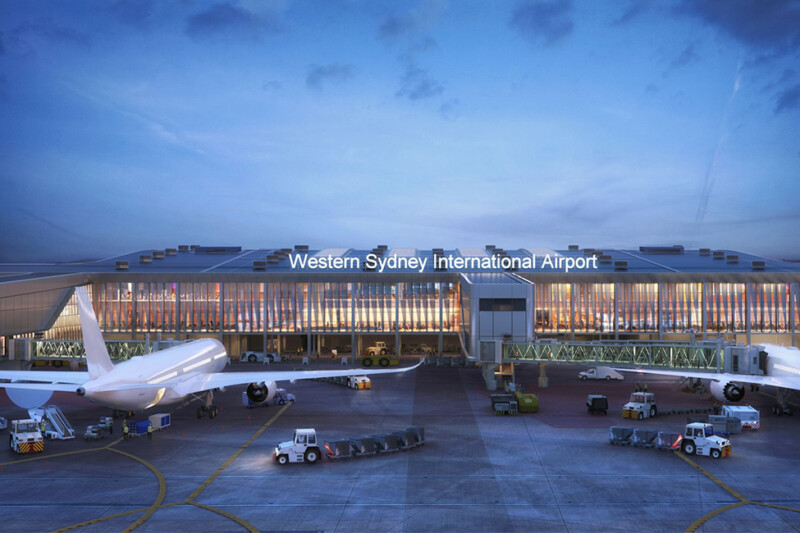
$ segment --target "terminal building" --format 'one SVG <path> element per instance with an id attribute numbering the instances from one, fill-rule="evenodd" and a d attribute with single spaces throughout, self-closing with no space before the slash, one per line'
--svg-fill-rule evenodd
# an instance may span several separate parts
<path id="1" fill-rule="evenodd" d="M 246 250 L 236 246 L 180 246 L 173 248 L 141 251 L 100 261 L 44 264 L 0 264 L 0 339 L 4 356 L 20 358 L 14 339 L 81 340 L 74 286 L 88 285 L 106 340 L 178 340 L 211 337 L 220 339 L 232 355 L 247 350 L 317 355 L 363 353 L 364 348 L 379 340 L 406 355 L 430 349 L 439 354 L 460 354 L 477 359 L 481 340 L 529 343 L 539 339 L 582 340 L 684 340 L 724 336 L 728 341 L 800 346 L 800 263 L 785 262 L 727 250 L 687 250 L 680 246 L 647 246 L 626 250 L 569 247 L 565 250 L 478 248 L 420 250 L 380 245 L 371 250 L 335 249 L 310 250 L 307 246 Z"/>

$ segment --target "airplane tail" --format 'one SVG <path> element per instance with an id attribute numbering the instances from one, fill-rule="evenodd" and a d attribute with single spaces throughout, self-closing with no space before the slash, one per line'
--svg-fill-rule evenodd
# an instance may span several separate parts
<path id="1" fill-rule="evenodd" d="M 105 374 L 113 369 L 114 365 L 110 358 L 103 338 L 86 287 L 76 287 L 75 292 L 77 298 L 87 364 L 90 379 L 95 379 Z"/>

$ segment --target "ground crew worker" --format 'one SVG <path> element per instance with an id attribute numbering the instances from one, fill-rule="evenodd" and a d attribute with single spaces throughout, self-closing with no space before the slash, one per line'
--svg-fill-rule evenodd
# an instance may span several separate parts
<path id="1" fill-rule="evenodd" d="M 46 425 L 44 420 L 43 418 L 40 422 L 40 426 L 42 437 L 44 437 L 46 428 Z"/>
<path id="2" fill-rule="evenodd" d="M 147 434 L 148 440 L 152 440 L 153 429 L 153 425 L 151 423 L 147 428 Z"/>
<path id="3" fill-rule="evenodd" d="M 124 423 L 123 428 L 123 439 L 126 440 L 129 438 L 129 428 L 127 424 L 128 423 Z"/>
<path id="4" fill-rule="evenodd" d="M 108 424 L 109 434 L 112 435 L 113 435 L 113 419 L 109 419 L 109 426 Z"/>
<path id="5" fill-rule="evenodd" d="M 647 393 L 648 387 L 647 383 L 644 383 L 643 388 L 644 386 L 643 391 Z"/>

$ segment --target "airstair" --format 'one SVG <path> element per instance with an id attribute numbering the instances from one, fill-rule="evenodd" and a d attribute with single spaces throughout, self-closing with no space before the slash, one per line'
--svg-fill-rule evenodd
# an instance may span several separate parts
<path id="1" fill-rule="evenodd" d="M 29 409 L 29 413 L 30 417 L 40 423 L 42 419 L 46 420 L 47 427 L 45 432 L 47 437 L 53 439 L 65 440 L 75 438 L 75 432 L 71 425 L 66 418 L 58 406 L 54 405 L 49 405 L 43 408 Z"/>

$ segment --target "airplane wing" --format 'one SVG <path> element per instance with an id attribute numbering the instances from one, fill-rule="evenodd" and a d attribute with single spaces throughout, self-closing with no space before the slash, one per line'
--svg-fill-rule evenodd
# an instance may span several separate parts
<path id="1" fill-rule="evenodd" d="M 280 371 L 244 372 L 229 372 L 206 374 L 201 374 L 182 381 L 174 385 L 173 389 L 182 394 L 190 394 L 218 388 L 244 384 L 278 381 L 290 381 L 333 377 L 373 375 L 395 373 L 403 373 L 421 366 L 421 362 L 413 366 L 397 369 L 373 369 L 369 370 L 354 368 L 339 370 Z M 166 381 L 164 385 L 169 386 Z"/>
<path id="2" fill-rule="evenodd" d="M 41 383 L 19 382 L 10 382 L 8 383 L 0 383 L 0 388 L 19 390 L 36 390 L 51 391 L 55 392 L 59 391 L 66 392 L 75 392 L 79 388 L 78 384 L 56 383 Z"/>
<path id="3" fill-rule="evenodd" d="M 6 379 L 16 381 L 24 381 L 50 383 L 58 383 L 81 384 L 85 383 L 89 378 L 88 372 L 72 371 L 47 371 L 25 370 L 8 370 L 6 371 L 0 371 L 0 379 Z M 0 388 L 8 384 L 0 383 Z"/>
<path id="4" fill-rule="evenodd" d="M 781 376 L 777 377 L 771 376 L 749 375 L 725 373 L 720 373 L 647 369 L 615 368 L 615 370 L 622 372 L 671 376 L 682 378 L 703 379 L 717 381 L 724 383 L 733 382 L 775 387 L 796 390 L 800 390 L 800 377 Z"/>

